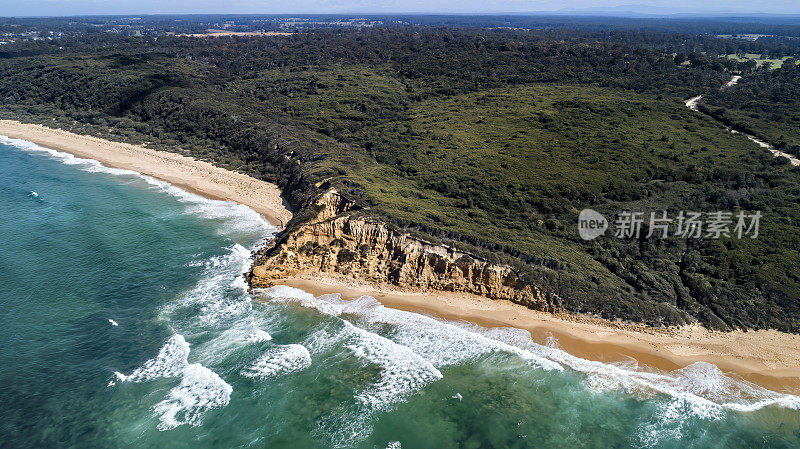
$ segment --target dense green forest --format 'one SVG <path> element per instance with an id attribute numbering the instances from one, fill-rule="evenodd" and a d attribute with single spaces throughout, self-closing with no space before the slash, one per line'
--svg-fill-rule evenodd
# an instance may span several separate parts
<path id="1" fill-rule="evenodd" d="M 800 171 L 726 128 L 721 115 L 788 150 L 798 145 L 800 69 L 758 70 L 722 56 L 743 51 L 788 56 L 800 53 L 798 39 L 774 37 L 754 41 L 690 34 L 690 30 L 640 30 L 586 27 L 516 30 L 435 24 L 440 26 L 386 26 L 357 29 L 318 29 L 286 36 L 197 38 L 174 36 L 127 37 L 117 34 L 77 34 L 44 42 L 22 42 L 0 48 L 0 115 L 190 154 L 277 183 L 298 212 L 290 226 L 302 224 L 304 204 L 319 192 L 317 185 L 325 180 L 361 206 L 359 211 L 431 240 L 446 242 L 494 261 L 510 264 L 547 292 L 553 308 L 662 325 L 683 324 L 695 318 L 714 328 L 774 328 L 800 333 Z M 612 216 L 619 211 L 762 211 L 761 230 L 758 239 L 619 239 L 609 235 L 586 243 L 577 234 L 577 215 L 585 207 Z M 685 98 L 705 94 L 714 116 L 693 112 L 682 105 Z M 746 75 L 734 89 L 720 90 L 734 72 Z"/>
<path id="2" fill-rule="evenodd" d="M 771 143 L 777 148 L 792 154 L 800 155 L 800 72 L 795 58 L 788 58 L 780 68 L 772 70 L 767 66 L 746 77 L 732 89 L 726 89 L 712 92 L 705 99 L 704 103 L 709 113 L 721 120 Z"/>

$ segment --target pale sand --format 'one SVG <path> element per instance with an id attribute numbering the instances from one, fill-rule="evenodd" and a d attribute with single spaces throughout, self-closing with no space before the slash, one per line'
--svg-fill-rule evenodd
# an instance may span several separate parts
<path id="1" fill-rule="evenodd" d="M 8 120 L 0 120 L 0 135 L 26 140 L 48 148 L 66 152 L 79 157 L 94 159 L 109 167 L 133 170 L 168 182 L 185 189 L 209 198 L 234 201 L 248 206 L 264 216 L 270 223 L 283 227 L 292 215 L 281 196 L 281 192 L 276 185 L 239 173 L 215 166 L 208 162 L 201 161 L 175 153 L 155 150 L 129 144 L 114 142 L 94 137 L 75 134 L 62 130 Z"/>
<path id="2" fill-rule="evenodd" d="M 370 294 L 388 307 L 433 315 L 444 319 L 469 321 L 486 327 L 514 327 L 529 330 L 536 342 L 543 342 L 549 334 L 557 338 L 563 349 L 579 357 L 607 362 L 635 359 L 641 364 L 664 370 L 675 370 L 697 361 L 713 362 L 721 369 L 763 386 L 780 391 L 800 392 L 800 336 L 776 331 L 714 332 L 698 326 L 689 326 L 678 329 L 659 330 L 642 326 L 629 326 L 597 319 L 571 316 L 556 316 L 531 310 L 507 301 L 497 301 L 474 295 L 442 292 L 413 292 L 356 282 L 351 279 L 315 276 L 282 280 L 278 283 L 303 289 L 313 294 L 340 293 L 347 299 Z M 0 135 L 27 140 L 46 147 L 97 160 L 110 167 L 129 169 L 166 181 L 208 197 L 238 202 L 253 208 L 274 224 L 283 225 L 292 215 L 284 205 L 277 186 L 181 155 L 71 133 L 61 130 L 0 119 Z"/>
<path id="3" fill-rule="evenodd" d="M 800 336 L 776 331 L 722 332 L 710 331 L 698 325 L 663 330 L 642 326 L 625 325 L 599 319 L 570 316 L 557 316 L 532 310 L 510 302 L 461 293 L 404 291 L 388 287 L 355 282 L 343 277 L 309 275 L 300 277 L 280 280 L 275 283 L 298 288 L 315 295 L 339 293 L 346 299 L 354 299 L 363 295 L 373 296 L 387 307 L 426 314 L 449 320 L 463 320 L 487 327 L 514 327 L 530 331 L 535 342 L 544 343 L 550 334 L 557 339 L 562 349 L 578 357 L 606 362 L 626 361 L 633 357 L 640 364 L 667 371 L 678 369 L 698 361 L 716 364 L 722 371 L 777 391 L 796 393 L 800 392 Z"/>

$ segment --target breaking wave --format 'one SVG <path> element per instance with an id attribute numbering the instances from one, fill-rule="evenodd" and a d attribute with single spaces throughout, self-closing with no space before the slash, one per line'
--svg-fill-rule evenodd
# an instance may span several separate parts
<path id="1" fill-rule="evenodd" d="M 364 439 L 371 431 L 374 414 L 390 411 L 398 403 L 442 378 L 445 367 L 489 359 L 498 355 L 518 358 L 533 369 L 557 372 L 567 370 L 580 373 L 585 386 L 592 392 L 620 391 L 644 399 L 658 399 L 651 419 L 639 426 L 638 443 L 647 448 L 667 438 L 680 439 L 687 419 L 720 420 L 729 412 L 752 412 L 768 406 L 800 410 L 800 397 L 776 392 L 725 374 L 713 364 L 698 362 L 670 373 L 640 367 L 635 363 L 602 363 L 573 356 L 559 348 L 553 339 L 544 345 L 533 342 L 528 331 L 510 328 L 484 328 L 466 323 L 445 321 L 419 314 L 387 308 L 368 295 L 349 302 L 334 294 L 316 297 L 301 290 L 278 286 L 260 292 L 275 302 L 299 304 L 337 318 L 341 325 L 332 331 L 325 329 L 310 333 L 301 340 L 274 342 L 283 338 L 274 328 L 286 327 L 285 318 L 255 311 L 242 274 L 250 268 L 252 248 L 232 242 L 221 254 L 191 263 L 201 273 L 196 284 L 162 307 L 161 320 L 177 330 L 163 345 L 156 356 L 127 374 L 117 372 L 109 386 L 127 382 L 145 383 L 158 379 L 174 379 L 175 384 L 152 409 L 162 431 L 185 425 L 198 426 L 209 411 L 229 405 L 233 387 L 222 378 L 239 375 L 266 382 L 276 377 L 306 371 L 319 354 L 332 347 L 345 350 L 366 367 L 376 368 L 379 374 L 353 391 L 352 402 L 342 404 L 317 422 L 319 429 L 338 445 L 347 446 Z M 222 234 L 245 232 L 265 239 L 277 230 L 250 208 L 230 202 L 210 200 L 134 171 L 106 167 L 96 160 L 80 158 L 23 141 L 0 136 L 0 142 L 28 151 L 39 152 L 88 172 L 128 177 L 176 197 L 184 206 L 182 211 L 216 221 Z M 220 370 L 220 361 L 235 353 L 235 369 Z M 391 442 L 389 447 L 400 447 L 399 442 Z M 191 350 L 184 334 L 193 342 Z"/>
<path id="2" fill-rule="evenodd" d="M 278 375 L 281 375 L 304 370 L 311 365 L 311 356 L 308 350 L 303 346 L 299 344 L 290 344 L 276 347 L 271 349 L 265 353 L 249 366 L 240 373 L 247 377 L 262 379 Z"/>
<path id="3" fill-rule="evenodd" d="M 252 209 L 244 205 L 231 201 L 212 200 L 184 190 L 169 183 L 132 170 L 107 167 L 97 160 L 78 157 L 68 153 L 41 146 L 31 142 L 20 139 L 15 139 L 0 135 L 0 144 L 7 144 L 25 151 L 44 154 L 67 165 L 72 165 L 89 173 L 99 173 L 136 179 L 145 182 L 149 187 L 168 194 L 185 204 L 184 212 L 205 218 L 222 222 L 218 232 L 225 234 L 244 232 L 250 233 L 254 232 L 266 236 L 275 232 L 277 228 L 268 223 L 262 216 Z"/>
<path id="4" fill-rule="evenodd" d="M 184 424 L 197 426 L 205 412 L 211 409 L 225 407 L 229 402 L 232 391 L 232 387 L 211 370 L 199 364 L 190 364 L 184 370 L 180 385 L 171 389 L 166 398 L 154 407 L 155 413 L 159 415 L 160 424 L 158 426 L 158 430 L 169 430 Z"/>
<path id="5" fill-rule="evenodd" d="M 150 359 L 130 374 L 114 373 L 121 382 L 144 382 L 162 378 L 181 378 L 180 384 L 170 390 L 165 399 L 154 406 L 154 411 L 159 419 L 158 430 L 169 430 L 184 424 L 199 425 L 204 414 L 209 410 L 226 406 L 229 402 L 233 388 L 211 370 L 198 363 L 190 364 L 188 360 L 190 347 L 182 335 L 176 334 L 170 337 L 154 359 Z"/>
<path id="6" fill-rule="evenodd" d="M 165 321 L 170 322 L 175 321 L 177 316 L 186 316 L 196 327 L 220 326 L 246 316 L 251 312 L 252 306 L 243 274 L 248 271 L 251 261 L 251 251 L 240 244 L 236 243 L 226 249 L 226 253 L 212 257 L 204 262 L 204 268 L 200 280 L 188 291 L 183 294 L 176 300 L 165 305 L 161 315 Z"/>
<path id="7" fill-rule="evenodd" d="M 711 363 L 697 362 L 678 370 L 667 372 L 641 368 L 635 363 L 606 363 L 584 359 L 571 355 L 553 344 L 543 345 L 533 342 L 529 331 L 513 328 L 484 328 L 473 324 L 445 321 L 418 314 L 385 307 L 372 297 L 366 296 L 350 301 L 343 300 L 338 294 L 315 297 L 304 291 L 284 286 L 277 286 L 260 292 L 273 300 L 296 302 L 330 315 L 350 318 L 354 324 L 369 329 L 382 329 L 392 342 L 402 345 L 437 367 L 460 363 L 490 352 L 505 352 L 518 356 L 534 367 L 550 370 L 569 369 L 584 375 L 587 387 L 596 392 L 619 390 L 643 399 L 665 396 L 688 407 L 694 415 L 707 419 L 715 419 L 724 416 L 725 411 L 750 412 L 769 406 L 800 409 L 800 396 L 776 392 L 725 374 Z"/>

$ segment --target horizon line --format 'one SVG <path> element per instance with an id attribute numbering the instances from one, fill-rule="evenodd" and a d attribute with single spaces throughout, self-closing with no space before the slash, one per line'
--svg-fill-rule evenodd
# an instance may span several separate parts
<path id="1" fill-rule="evenodd" d="M 0 15 L 0 19 L 94 17 L 120 17 L 187 16 L 338 16 L 349 15 L 372 16 L 514 16 L 555 16 L 593 18 L 732 18 L 765 17 L 800 18 L 800 12 L 782 13 L 748 12 L 685 12 L 663 13 L 642 13 L 631 11 L 600 11 L 578 10 L 574 11 L 556 10 L 536 11 L 475 12 L 416 12 L 412 11 L 398 12 L 375 12 L 355 11 L 333 12 L 288 12 L 274 13 L 260 12 L 247 13 L 201 12 L 139 13 L 135 12 L 125 13 L 84 13 L 49 15 L 14 15 L 6 16 Z"/>

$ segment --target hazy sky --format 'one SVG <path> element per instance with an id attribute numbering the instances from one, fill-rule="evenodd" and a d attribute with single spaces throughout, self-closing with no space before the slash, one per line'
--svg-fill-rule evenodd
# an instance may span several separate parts
<path id="1" fill-rule="evenodd" d="M 800 14 L 800 0 L 630 0 L 626 1 L 602 0 L 577 0 L 571 1 L 537 0 L 312 0 L 0 0 L 0 16 L 42 15 L 113 14 L 209 13 L 276 13 L 365 13 L 410 12 L 477 13 L 562 11 L 632 11 L 640 13 L 667 14 L 681 13 L 728 14 L 735 13 Z"/>

